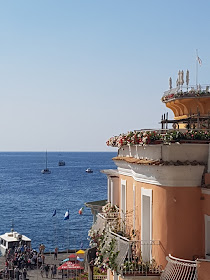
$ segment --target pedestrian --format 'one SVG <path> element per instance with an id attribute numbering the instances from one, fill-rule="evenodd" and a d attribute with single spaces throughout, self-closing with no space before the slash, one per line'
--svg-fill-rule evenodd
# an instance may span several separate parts
<path id="1" fill-rule="evenodd" d="M 41 256 L 42 262 L 43 265 L 45 261 L 45 257 L 43 254 Z"/>
<path id="2" fill-rule="evenodd" d="M 19 280 L 19 275 L 20 273 L 18 267 L 15 267 L 14 271 L 15 279 L 18 280 Z"/>
<path id="3" fill-rule="evenodd" d="M 40 272 L 43 279 L 44 269 L 45 271 L 44 265 L 43 263 L 40 268 Z"/>
<path id="4" fill-rule="evenodd" d="M 42 258 L 40 254 L 38 256 L 37 262 L 38 260 L 38 267 L 40 268 L 42 264 Z"/>
<path id="5" fill-rule="evenodd" d="M 44 254 L 45 246 L 44 244 L 40 244 L 39 250 L 41 254 Z"/>
<path id="6" fill-rule="evenodd" d="M 53 270 L 54 266 L 52 264 L 50 268 L 51 272 L 51 278 L 54 278 L 54 268 Z"/>
<path id="7" fill-rule="evenodd" d="M 46 278 L 48 278 L 49 270 L 49 265 L 47 263 L 45 266 L 45 270 Z"/>
<path id="8" fill-rule="evenodd" d="M 26 268 L 23 269 L 22 278 L 24 280 L 26 280 L 27 273 Z"/>
<path id="9" fill-rule="evenodd" d="M 58 250 L 57 246 L 54 251 L 54 259 L 57 260 Z"/>
<path id="10" fill-rule="evenodd" d="M 55 263 L 53 268 L 54 272 L 53 274 L 54 274 L 55 277 L 57 274 L 57 267 Z"/>

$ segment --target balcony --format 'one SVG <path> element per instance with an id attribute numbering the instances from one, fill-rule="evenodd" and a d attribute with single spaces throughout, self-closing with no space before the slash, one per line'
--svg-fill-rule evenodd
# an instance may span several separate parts
<path id="1" fill-rule="evenodd" d="M 97 244 L 97 250 L 95 262 L 94 264 L 100 268 L 105 269 L 111 269 L 124 276 L 136 276 L 159 275 L 162 271 L 162 266 L 158 265 L 152 257 L 153 253 L 157 250 L 160 244 L 159 240 L 150 240 L 146 241 L 142 240 L 130 240 L 120 235 L 113 232 L 106 232 L 103 237 L 100 235 L 100 240 Z"/>
<path id="2" fill-rule="evenodd" d="M 131 276 L 145 276 L 150 275 L 155 276 L 159 276 L 162 270 L 162 267 L 156 263 L 153 257 L 157 251 L 160 246 L 160 242 L 157 240 L 134 240 L 135 236 L 130 236 L 125 232 L 124 227 L 122 221 L 119 217 L 119 210 L 118 210 L 110 216 L 110 213 L 102 213 L 98 214 L 96 222 L 89 233 L 90 239 L 90 244 L 97 247 L 96 257 L 95 260 L 94 265 L 102 269 L 110 269 L 120 274 L 124 277 Z"/>
<path id="3" fill-rule="evenodd" d="M 173 100 L 178 99 L 189 98 L 206 97 L 210 97 L 210 86 L 208 85 L 204 86 L 200 86 L 182 87 L 173 88 L 165 92 L 162 98 L 162 102 L 166 103 Z"/>
<path id="4" fill-rule="evenodd" d="M 143 146 L 143 148 L 148 145 L 153 146 L 158 144 L 162 144 L 169 145 L 172 143 L 187 143 L 194 144 L 192 143 L 199 144 L 205 144 L 210 142 L 210 129 L 161 129 L 159 130 L 139 130 L 131 131 L 127 133 L 123 133 L 118 136 L 114 136 L 106 141 L 107 146 L 116 147 L 120 149 L 126 147 L 126 146 L 131 147 Z"/>
<path id="5" fill-rule="evenodd" d="M 193 261 L 176 258 L 170 255 L 166 258 L 168 262 L 160 278 L 162 280 L 180 279 L 189 280 L 196 280 L 198 279 L 197 274 L 197 261 Z M 209 279 L 207 278 L 201 278 L 204 279 Z"/>

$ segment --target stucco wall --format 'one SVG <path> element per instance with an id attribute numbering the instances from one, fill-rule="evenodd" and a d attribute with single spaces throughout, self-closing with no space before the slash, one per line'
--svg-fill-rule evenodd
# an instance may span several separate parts
<path id="1" fill-rule="evenodd" d="M 153 202 L 152 205 L 152 228 L 153 228 L 152 232 L 153 240 L 160 240 L 160 244 L 159 248 L 155 250 L 155 258 L 158 263 L 165 265 L 166 263 L 165 258 L 169 253 L 177 257 L 191 260 L 195 256 L 203 256 L 204 253 L 202 243 L 204 239 L 204 233 L 202 229 L 204 225 L 201 203 L 201 189 L 193 187 L 163 187 L 134 181 L 132 177 L 120 175 L 120 179 L 126 180 L 127 186 L 127 210 L 131 212 L 133 211 L 133 184 L 136 184 L 136 206 L 135 208 L 136 218 L 135 222 L 136 226 L 137 240 L 141 240 L 141 187 L 148 189 L 152 189 Z M 133 224 L 132 215 L 129 218 L 129 225 Z"/>
<path id="2" fill-rule="evenodd" d="M 165 145 L 161 144 L 153 145 L 140 146 L 142 145 L 128 146 L 124 146 L 120 148 L 118 152 L 120 157 L 121 156 L 127 156 L 137 158 L 145 158 L 157 160 L 155 159 L 161 159 L 165 161 L 178 161 L 176 160 L 183 161 L 193 161 L 195 160 L 201 162 L 207 163 L 208 161 L 209 145 L 207 144 L 191 144 L 193 143 L 187 144 L 179 144 L 173 143 L 170 145 Z"/>
<path id="3" fill-rule="evenodd" d="M 210 278 L 210 262 L 203 260 L 204 261 L 199 261 L 197 268 L 198 274 L 198 280 L 209 280 Z"/>
<path id="4" fill-rule="evenodd" d="M 204 216 L 205 214 L 210 216 L 210 189 L 204 190 L 206 189 L 202 189 L 202 194 L 201 198 L 202 202 L 202 209 Z"/>

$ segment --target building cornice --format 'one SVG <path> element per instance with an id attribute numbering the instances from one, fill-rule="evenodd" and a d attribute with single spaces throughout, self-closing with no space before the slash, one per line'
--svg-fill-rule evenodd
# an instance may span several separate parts
<path id="1" fill-rule="evenodd" d="M 192 166 L 192 165 L 184 165 L 179 166 L 167 165 L 168 166 L 162 165 L 142 165 L 134 163 L 128 163 L 124 161 L 114 160 L 115 163 L 118 167 L 119 174 L 126 176 L 132 177 L 136 181 L 155 185 L 173 187 L 196 187 L 201 186 L 202 177 L 205 167 L 201 165 Z"/>

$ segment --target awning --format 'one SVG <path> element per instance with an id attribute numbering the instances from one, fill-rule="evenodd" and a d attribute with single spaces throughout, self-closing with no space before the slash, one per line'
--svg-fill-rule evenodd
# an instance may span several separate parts
<path id="1" fill-rule="evenodd" d="M 58 266 L 58 270 L 80 270 L 85 269 L 78 264 L 73 263 L 69 261 L 66 262 L 59 267 Z"/>

